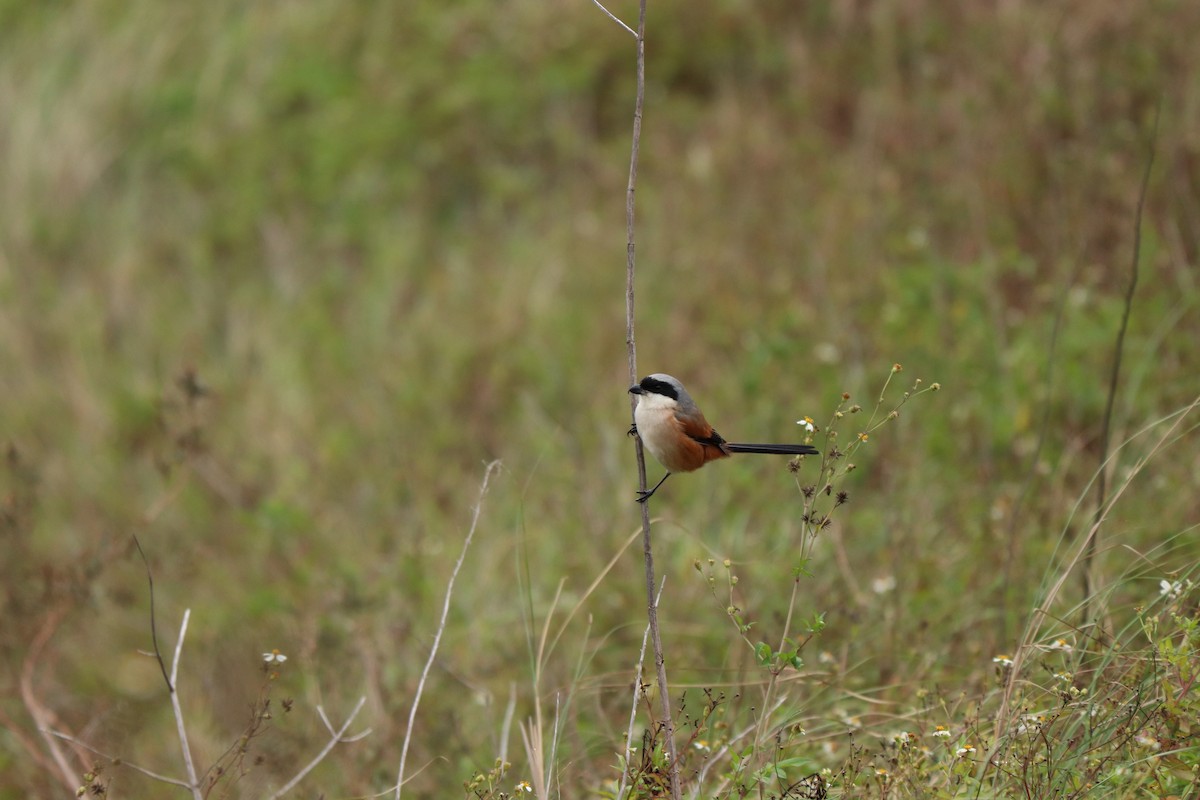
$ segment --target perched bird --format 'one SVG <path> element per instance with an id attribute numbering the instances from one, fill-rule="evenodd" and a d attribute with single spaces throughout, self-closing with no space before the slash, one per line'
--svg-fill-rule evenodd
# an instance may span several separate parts
<path id="1" fill-rule="evenodd" d="M 638 396 L 634 417 L 635 423 L 630 432 L 638 435 L 646 447 L 669 472 L 651 489 L 639 492 L 638 502 L 646 502 L 672 473 L 695 471 L 710 461 L 727 457 L 734 453 L 801 455 L 817 455 L 820 451 L 810 445 L 729 443 L 714 430 L 682 384 L 675 377 L 657 372 L 644 378 L 627 391 Z"/>

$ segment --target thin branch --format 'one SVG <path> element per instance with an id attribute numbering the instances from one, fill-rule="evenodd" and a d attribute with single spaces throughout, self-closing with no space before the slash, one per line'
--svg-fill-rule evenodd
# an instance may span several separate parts
<path id="1" fill-rule="evenodd" d="M 1097 498 L 1093 515 L 1093 528 L 1097 525 L 1105 510 L 1107 485 L 1106 464 L 1109 452 L 1112 416 L 1119 379 L 1125 337 L 1139 275 L 1142 219 L 1149 181 L 1156 155 L 1159 125 L 1162 107 L 1161 96 L 1156 110 L 1145 167 L 1143 172 L 1134 220 L 1134 237 L 1130 281 L 1126 292 L 1124 308 L 1114 348 L 1114 355 L 1105 409 L 1101 429 L 1101 447 L 1099 455 L 1100 471 L 1098 478 Z M 1091 570 L 1097 547 L 1097 538 L 1093 535 L 1089 540 L 1083 562 L 1082 577 L 1084 594 L 1083 601 L 1083 619 L 1085 624 L 1090 620 Z"/>
<path id="2" fill-rule="evenodd" d="M 169 692 L 174 692 L 173 684 L 167 673 L 164 661 L 162 657 L 157 638 L 156 627 L 153 577 L 148 560 L 136 535 L 132 535 L 133 541 L 143 561 L 149 586 L 150 616 L 150 623 L 154 655 L 160 667 L 161 672 Z"/>
<path id="3" fill-rule="evenodd" d="M 0 707 L 0 729 L 15 738 L 24 749 L 29 758 L 43 771 L 52 772 L 55 768 L 51 758 L 43 752 L 43 747 L 34 739 L 26 735 L 22 726 Z"/>
<path id="4" fill-rule="evenodd" d="M 47 614 L 41 627 L 30 644 L 28 652 L 22 666 L 19 682 L 21 697 L 27 711 L 33 719 L 36 726 L 41 733 L 52 758 L 58 770 L 60 779 L 69 791 L 77 789 L 79 784 L 78 775 L 68 762 L 65 753 L 49 732 L 50 714 L 37 698 L 33 685 L 33 678 L 43 650 L 67 613 L 68 607 L 66 603 L 62 603 Z"/>
<path id="5" fill-rule="evenodd" d="M 1043 411 L 1034 448 L 1029 460 L 1029 464 L 1024 483 L 1018 494 L 1009 518 L 1005 538 L 1007 543 L 1001 585 L 1002 607 L 1007 610 L 1014 582 L 1011 578 L 1016 559 L 1017 545 L 1021 529 L 1019 525 L 1026 500 L 1038 476 L 1038 467 L 1048 434 L 1053 406 L 1052 402 L 1054 370 L 1061 327 L 1066 313 L 1067 300 L 1083 269 L 1084 261 L 1079 258 L 1060 295 L 1048 341 L 1046 363 L 1043 377 L 1044 395 L 1041 403 Z M 1001 640 L 1007 640 L 1008 614 L 1001 614 Z"/>
<path id="6" fill-rule="evenodd" d="M 611 19 L 636 38 L 639 34 L 613 14 L 597 0 L 593 0 L 594 4 Z"/>
<path id="7" fill-rule="evenodd" d="M 293 788 L 310 772 L 340 743 L 346 743 L 359 740 L 365 733 L 347 739 L 343 739 L 344 734 L 360 711 L 366 700 L 365 694 L 359 700 L 344 724 L 331 737 L 322 750 L 284 786 L 270 796 L 270 800 L 275 800 L 288 792 Z M 323 709 L 318 708 L 323 719 L 325 718 Z"/>
<path id="8" fill-rule="evenodd" d="M 126 760 L 110 755 L 74 737 L 58 731 L 48 730 L 47 733 L 76 745 L 115 764 L 119 764 L 161 782 L 185 788 L 191 788 L 185 781 L 165 776 L 139 766 Z"/>
<path id="9" fill-rule="evenodd" d="M 358 734 L 351 737 L 340 736 L 335 730 L 326 713 L 322 705 L 317 705 L 317 711 L 319 716 L 330 734 L 338 736 L 340 743 L 353 743 L 361 740 L 373 732 L 371 728 L 368 728 Z"/>
<path id="10" fill-rule="evenodd" d="M 638 704 L 641 693 L 644 659 L 650 628 L 647 624 L 643 637 L 635 674 L 634 690 L 631 705 L 631 710 L 624 751 L 624 767 L 620 785 L 614 800 L 623 800 L 629 773 L 629 762 L 632 751 L 632 742 Z M 665 575 L 661 581 L 659 591 L 655 601 L 657 603 L 665 586 Z"/>
<path id="11" fill-rule="evenodd" d="M 200 788 L 195 765 L 188 742 L 183 715 L 178 692 L 177 673 L 181 658 L 181 653 L 190 617 L 190 608 L 185 610 L 176 646 L 170 675 L 168 682 L 170 696 L 183 758 L 194 800 L 204 800 L 203 794 Z"/>
<path id="12" fill-rule="evenodd" d="M 462 566 L 476 530 L 491 475 L 501 462 L 496 460 L 487 465 L 473 512 L 471 524 L 458 559 L 448 582 L 441 615 L 429 656 L 421 674 L 410 711 L 399 764 L 395 795 L 396 800 L 400 800 L 404 779 L 405 766 L 416 714 L 428 675 L 434 661 L 447 620 L 454 583 Z"/>
<path id="13" fill-rule="evenodd" d="M 646 0 L 640 0 L 637 36 L 636 69 L 636 96 L 631 145 L 630 166 L 626 197 L 627 254 L 626 263 L 627 280 L 626 297 L 627 326 L 626 337 L 630 384 L 637 382 L 636 346 L 634 330 L 635 284 L 635 194 L 645 93 L 645 36 Z M 670 696 L 657 613 L 658 603 L 655 592 L 655 579 L 648 503 L 640 503 L 641 509 L 648 621 L 655 657 L 656 673 L 664 725 L 665 749 L 668 756 L 672 800 L 680 800 L 681 792 Z M 640 490 L 644 492 L 647 487 L 644 450 L 640 437 L 635 437 L 635 447 Z M 636 398 L 630 397 L 631 416 L 635 407 Z"/>

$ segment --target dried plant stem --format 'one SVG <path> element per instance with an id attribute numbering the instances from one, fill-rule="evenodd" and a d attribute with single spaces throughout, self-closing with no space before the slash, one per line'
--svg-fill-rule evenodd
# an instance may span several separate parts
<path id="1" fill-rule="evenodd" d="M 1007 609 L 1014 589 L 1012 577 L 1022 529 L 1020 525 L 1024 506 L 1038 478 L 1038 468 L 1048 435 L 1053 408 L 1052 402 L 1054 370 L 1056 363 L 1059 338 L 1071 290 L 1077 283 L 1085 261 L 1079 259 L 1060 294 L 1048 340 L 1046 362 L 1043 378 L 1043 410 L 1036 440 L 1025 478 L 1008 518 L 1004 563 L 999 589 L 1001 607 Z M 1008 614 L 1002 614 L 1000 624 L 999 641 L 1008 641 Z"/>
<path id="2" fill-rule="evenodd" d="M 1081 574 L 1083 594 L 1083 625 L 1089 624 L 1092 615 L 1091 602 L 1093 591 L 1092 566 L 1097 549 L 1097 538 L 1094 532 L 1105 510 L 1108 461 L 1111 431 L 1111 421 L 1122 361 L 1124 341 L 1140 270 L 1140 253 L 1142 220 L 1148 185 L 1156 155 L 1158 131 L 1162 105 L 1160 99 L 1155 115 L 1146 163 L 1144 169 L 1137 202 L 1134 223 L 1134 240 L 1129 283 L 1127 288 L 1124 307 L 1114 347 L 1114 355 L 1101 431 L 1100 467 L 1097 483 L 1097 493 L 1091 532 L 1083 559 Z"/>
<path id="3" fill-rule="evenodd" d="M 41 627 L 31 643 L 22 667 L 19 684 L 22 701 L 42 736 L 59 773 L 59 779 L 68 790 L 73 791 L 78 787 L 78 775 L 68 762 L 65 754 L 49 728 L 51 714 L 39 701 L 33 687 L 34 675 L 44 649 L 68 611 L 68 605 L 63 603 L 47 614 Z"/>
<path id="4" fill-rule="evenodd" d="M 630 384 L 638 381 L 634 319 L 635 293 L 635 194 L 645 91 L 645 34 L 646 0 L 641 0 L 639 7 L 636 64 L 636 96 L 631 146 L 630 166 L 626 197 L 627 249 L 627 276 L 626 299 L 627 322 L 626 337 Z M 640 503 L 641 509 L 648 621 L 655 658 L 656 673 L 664 728 L 664 749 L 668 758 L 672 800 L 680 800 L 681 793 L 669 688 L 658 620 L 650 521 L 648 503 Z M 635 438 L 635 447 L 640 489 L 644 491 L 647 487 L 644 451 L 640 438 Z M 634 408 L 635 398 L 631 398 L 631 415 Z"/>
<path id="5" fill-rule="evenodd" d="M 436 656 L 440 641 L 446 625 L 454 583 L 463 564 L 478 524 L 484 499 L 492 473 L 501 464 L 497 459 L 487 465 L 473 512 L 471 524 L 458 559 L 455 565 L 447 585 L 441 615 L 429 656 L 420 677 L 409 715 L 398 768 L 395 795 L 396 800 L 400 800 L 403 784 L 407 755 L 411 740 L 415 718 L 419 704 L 428 675 Z"/>
<path id="6" fill-rule="evenodd" d="M 69 742 L 109 761 L 116 763 L 119 759 L 122 766 L 127 767 L 148 777 L 164 783 L 190 789 L 187 782 L 156 773 L 131 762 L 115 757 L 93 747 L 87 743 L 64 733 L 56 731 L 48 731 L 48 734 Z"/>
<path id="7" fill-rule="evenodd" d="M 635 678 L 629 723 L 627 730 L 624 752 L 624 767 L 620 784 L 615 800 L 624 800 L 629 772 L 629 763 L 632 753 L 632 742 L 638 704 L 641 693 L 644 659 L 650 629 L 647 625 L 639 653 L 639 657 L 635 672 Z M 665 585 L 665 575 L 660 584 L 658 595 L 655 602 L 660 598 Z"/>
<path id="8" fill-rule="evenodd" d="M 593 0 L 594 4 L 605 14 L 622 28 L 633 36 L 638 37 L 639 34 L 617 17 L 597 0 Z"/>
<path id="9" fill-rule="evenodd" d="M 190 617 L 190 609 L 185 609 L 174 654 L 169 681 L 171 703 L 176 723 L 177 732 L 189 784 L 194 800 L 203 800 L 204 795 L 200 788 L 194 761 L 191 752 L 187 737 L 183 713 L 179 699 L 177 674 L 181 658 L 182 649 Z"/>

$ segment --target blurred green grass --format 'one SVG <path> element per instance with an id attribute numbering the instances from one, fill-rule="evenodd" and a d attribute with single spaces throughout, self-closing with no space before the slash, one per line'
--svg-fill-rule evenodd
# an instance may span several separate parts
<path id="1" fill-rule="evenodd" d="M 183 689 L 199 750 L 213 758 L 240 729 L 260 653 L 276 646 L 294 657 L 280 685 L 299 699 L 269 760 L 242 788 L 248 798 L 291 769 L 322 735 L 310 706 L 344 709 L 365 692 L 372 738 L 339 752 L 313 779 L 330 794 L 369 794 L 393 781 L 397 745 L 484 462 L 503 459 L 418 722 L 415 791 L 433 794 L 491 766 L 510 684 L 530 713 L 528 629 L 539 630 L 560 580 L 569 609 L 636 526 L 624 351 L 624 193 L 633 87 L 632 41 L 588 3 L 176 4 L 107 1 L 0 6 L 0 371 L 3 381 L 5 607 L 3 713 L 33 737 L 13 686 L 45 609 L 72 604 L 44 665 L 42 695 L 64 723 L 138 762 L 169 761 L 171 724 L 149 668 L 129 655 L 148 646 L 145 575 L 126 543 L 135 531 L 152 559 L 163 635 L 192 607 Z M 876 439 L 849 485 L 852 500 L 837 524 L 852 573 L 841 572 L 824 546 L 804 604 L 829 613 L 830 630 L 814 645 L 855 668 L 837 680 L 905 706 L 917 687 L 989 687 L 993 653 L 1013 648 L 1071 511 L 1094 473 L 1112 345 L 1129 271 L 1137 187 L 1157 98 L 1164 108 L 1113 440 L 1187 404 L 1199 391 L 1196 265 L 1200 241 L 1200 57 L 1192 43 L 1200 8 L 1179 2 L 950 5 L 908 1 L 768 5 L 716 0 L 680 7 L 650 4 L 646 116 L 638 197 L 638 369 L 679 375 L 728 439 L 788 439 L 805 413 L 821 421 L 845 390 L 868 407 L 890 364 L 942 386 Z M 737 563 L 743 604 L 770 629 L 783 615 L 800 500 L 783 464 L 742 459 L 673 481 L 655 508 L 660 571 L 669 576 L 663 618 L 672 679 L 697 687 L 761 679 L 690 564 L 707 555 Z M 633 547 L 585 604 L 591 632 L 576 620 L 550 661 L 542 692 L 579 688 L 569 724 L 569 786 L 588 787 L 608 778 L 643 620 L 641 569 Z M 1105 524 L 1102 574 L 1124 575 L 1132 556 L 1195 524 L 1200 466 L 1193 436 L 1155 460 Z M 0 748 L 13 798 L 51 784 L 12 736 Z M 800 713 L 831 721 L 841 707 L 835 684 Z M 1186 537 L 1154 566 L 1179 570 L 1198 555 Z M 208 393 L 191 401 L 179 379 L 192 369 Z M 896 589 L 875 596 L 870 580 L 891 575 Z M 1043 415 L 1049 424 L 1038 464 L 1031 465 Z M 1062 320 L 1049 373 L 1050 338 L 1061 301 Z M 1135 441 L 1117 473 L 1144 452 Z"/>

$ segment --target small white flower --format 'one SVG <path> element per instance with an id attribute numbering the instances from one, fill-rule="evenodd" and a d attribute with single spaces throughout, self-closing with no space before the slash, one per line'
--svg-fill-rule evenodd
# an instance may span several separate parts
<path id="1" fill-rule="evenodd" d="M 893 590 L 896 586 L 896 579 L 891 575 L 876 577 L 871 584 L 872 591 L 877 594 L 884 594 Z"/>
<path id="2" fill-rule="evenodd" d="M 280 652 L 277 648 L 271 651 L 272 652 L 263 653 L 263 660 L 267 663 L 281 664 L 285 662 L 288 657 Z"/>
<path id="3" fill-rule="evenodd" d="M 1160 596 L 1172 599 L 1177 599 L 1182 595 L 1184 588 L 1183 581 L 1178 581 L 1172 582 L 1164 579 L 1160 581 Z"/>
<path id="4" fill-rule="evenodd" d="M 797 424 L 803 427 L 807 432 L 811 433 L 815 431 L 815 425 L 812 418 L 807 416 L 802 419 L 797 420 Z"/>
<path id="5" fill-rule="evenodd" d="M 1006 668 L 1012 666 L 1013 662 L 1012 658 L 1006 654 L 999 654 L 993 657 L 992 662 Z"/>
<path id="6" fill-rule="evenodd" d="M 909 744 L 912 739 L 912 734 L 906 731 L 902 731 L 894 735 L 894 740 L 898 745 L 903 746 Z"/>
<path id="7" fill-rule="evenodd" d="M 934 730 L 931 734 L 935 737 L 944 738 L 949 738 L 951 735 L 950 731 L 944 726 L 940 725 L 936 725 Z"/>
<path id="8" fill-rule="evenodd" d="M 706 752 L 710 750 L 710 746 L 706 740 L 698 739 L 693 742 L 693 747 L 697 750 L 704 751 Z"/>
<path id="9" fill-rule="evenodd" d="M 1052 651 L 1073 652 L 1073 646 L 1064 639 L 1059 638 L 1045 648 L 1048 650 Z"/>
<path id="10" fill-rule="evenodd" d="M 956 750 L 956 756 L 960 758 L 976 753 L 976 748 L 972 745 L 968 744 Z"/>
<path id="11" fill-rule="evenodd" d="M 532 788 L 530 784 L 526 781 L 522 781 L 516 784 L 515 791 L 519 793 L 532 793 Z"/>

